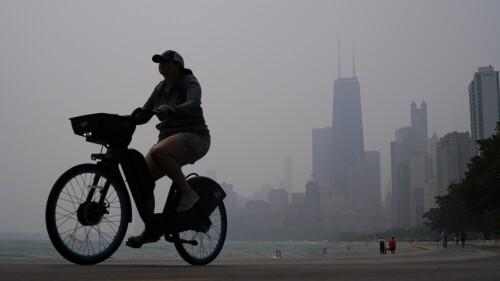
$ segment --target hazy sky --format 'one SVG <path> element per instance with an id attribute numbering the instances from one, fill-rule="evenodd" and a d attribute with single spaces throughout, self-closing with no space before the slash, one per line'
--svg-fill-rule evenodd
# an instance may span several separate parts
<path id="1" fill-rule="evenodd" d="M 361 87 L 365 150 L 380 150 L 382 159 L 382 186 L 384 195 L 390 176 L 390 145 L 396 129 L 410 124 L 410 105 L 413 100 L 418 104 L 425 100 L 428 106 L 429 137 L 435 132 L 441 137 L 451 131 L 470 131 L 467 87 L 478 67 L 491 65 L 500 70 L 500 1 L 171 1 L 2 1 L 0 5 L 0 120 L 1 127 L 0 164 L 0 231 L 44 231 L 44 210 L 49 191 L 56 179 L 67 169 L 79 163 L 91 162 L 89 154 L 100 148 L 73 134 L 68 118 L 89 113 L 104 112 L 127 114 L 143 104 L 161 78 L 150 56 L 168 49 L 175 49 L 184 56 L 186 66 L 192 69 L 202 85 L 205 116 L 212 133 L 212 146 L 207 157 L 185 170 L 205 174 L 208 169 L 217 169 L 218 180 L 233 184 L 238 193 L 247 197 L 266 183 L 276 186 L 284 176 L 284 158 L 290 154 L 293 162 L 293 191 L 302 191 L 311 173 L 312 129 L 331 126 L 334 79 L 338 76 L 338 43 L 340 39 L 342 77 L 352 76 L 352 45 L 356 45 L 356 71 Z M 132 145 L 144 154 L 157 139 L 156 121 L 137 128 Z M 161 191 L 170 183 L 164 179 L 158 185 Z"/>

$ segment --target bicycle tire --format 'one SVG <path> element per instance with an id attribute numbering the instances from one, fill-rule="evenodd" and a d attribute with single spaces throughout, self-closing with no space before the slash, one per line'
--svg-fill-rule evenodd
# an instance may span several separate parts
<path id="1" fill-rule="evenodd" d="M 56 250 L 66 259 L 76 264 L 87 265 L 96 264 L 105 260 L 111 256 L 121 244 L 126 233 L 128 225 L 128 218 L 130 214 L 130 199 L 126 188 L 116 180 L 110 177 L 106 171 L 94 164 L 81 164 L 70 169 L 60 176 L 52 188 L 47 201 L 46 212 L 46 225 L 49 237 Z M 89 207 L 89 203 L 84 203 L 91 189 L 96 191 L 104 186 L 108 181 L 110 185 L 105 200 L 105 204 L 100 205 L 95 201 L 99 199 L 99 192 L 94 192 L 91 203 L 93 207 Z M 92 185 L 95 175 L 99 178 L 97 185 Z M 82 210 L 89 210 L 93 211 L 83 212 Z"/>
<path id="2" fill-rule="evenodd" d="M 218 256 L 221 251 L 225 241 L 227 229 L 227 217 L 224 203 L 221 201 L 210 217 L 212 224 L 207 232 L 199 232 L 191 230 L 173 234 L 173 237 L 188 240 L 196 240 L 199 245 L 193 245 L 185 243 L 174 243 L 176 249 L 180 256 L 187 262 L 193 265 L 205 265 L 213 261 Z"/>

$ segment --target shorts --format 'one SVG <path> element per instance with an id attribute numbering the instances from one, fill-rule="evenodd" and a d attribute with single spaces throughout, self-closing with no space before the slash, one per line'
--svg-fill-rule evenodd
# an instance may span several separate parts
<path id="1" fill-rule="evenodd" d="M 186 147 L 188 152 L 188 161 L 191 165 L 203 157 L 208 151 L 210 147 L 211 142 L 211 138 L 209 134 L 202 134 L 202 135 L 192 132 L 182 132 L 174 134 L 179 137 Z"/>

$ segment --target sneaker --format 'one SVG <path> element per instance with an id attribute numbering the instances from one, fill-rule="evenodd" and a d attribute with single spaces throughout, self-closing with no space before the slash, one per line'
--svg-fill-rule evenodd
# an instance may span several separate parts
<path id="1" fill-rule="evenodd" d="M 182 195 L 181 200 L 178 206 L 177 211 L 178 213 L 187 211 L 191 209 L 199 199 L 199 197 L 193 190 L 191 193 L 185 194 Z"/>
<path id="2" fill-rule="evenodd" d="M 129 237 L 127 242 L 126 243 L 127 246 L 134 248 L 139 248 L 144 244 L 149 243 L 153 243 L 158 241 L 160 237 L 154 237 L 148 233 L 149 232 L 145 229 L 140 235 L 136 236 L 131 236 Z"/>

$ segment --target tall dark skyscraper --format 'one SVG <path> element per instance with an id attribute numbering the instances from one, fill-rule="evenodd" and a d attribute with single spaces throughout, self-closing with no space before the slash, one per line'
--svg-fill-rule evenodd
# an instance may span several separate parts
<path id="1" fill-rule="evenodd" d="M 419 109 L 414 101 L 411 105 L 411 119 L 412 133 L 413 133 L 411 146 L 409 149 L 409 153 L 411 154 L 428 153 L 428 137 L 427 106 L 424 100 Z"/>
<path id="2" fill-rule="evenodd" d="M 397 129 L 395 135 L 395 141 L 391 143 L 391 163 L 392 185 L 392 223 L 394 227 L 405 228 L 412 226 L 421 224 L 421 218 L 424 208 L 424 189 L 429 181 L 432 177 L 432 169 L 431 158 L 428 154 L 428 143 L 427 104 L 423 101 L 419 110 L 414 101 L 411 105 L 411 125 Z"/>
<path id="3" fill-rule="evenodd" d="M 332 195 L 348 196 L 348 171 L 350 166 L 363 163 L 364 151 L 364 145 L 361 104 L 360 91 L 360 86 L 357 77 L 354 76 L 350 78 L 340 78 L 334 81 L 333 113 L 332 124 L 332 130 L 331 189 Z"/>
<path id="4" fill-rule="evenodd" d="M 476 142 L 478 140 L 488 138 L 495 133 L 496 125 L 497 122 L 500 118 L 500 92 L 499 71 L 494 71 L 494 67 L 490 65 L 487 67 L 479 67 L 477 72 L 474 75 L 473 79 L 469 85 L 469 93 L 471 130 L 471 134 L 473 149 L 473 155 L 479 155 L 479 148 Z"/>

